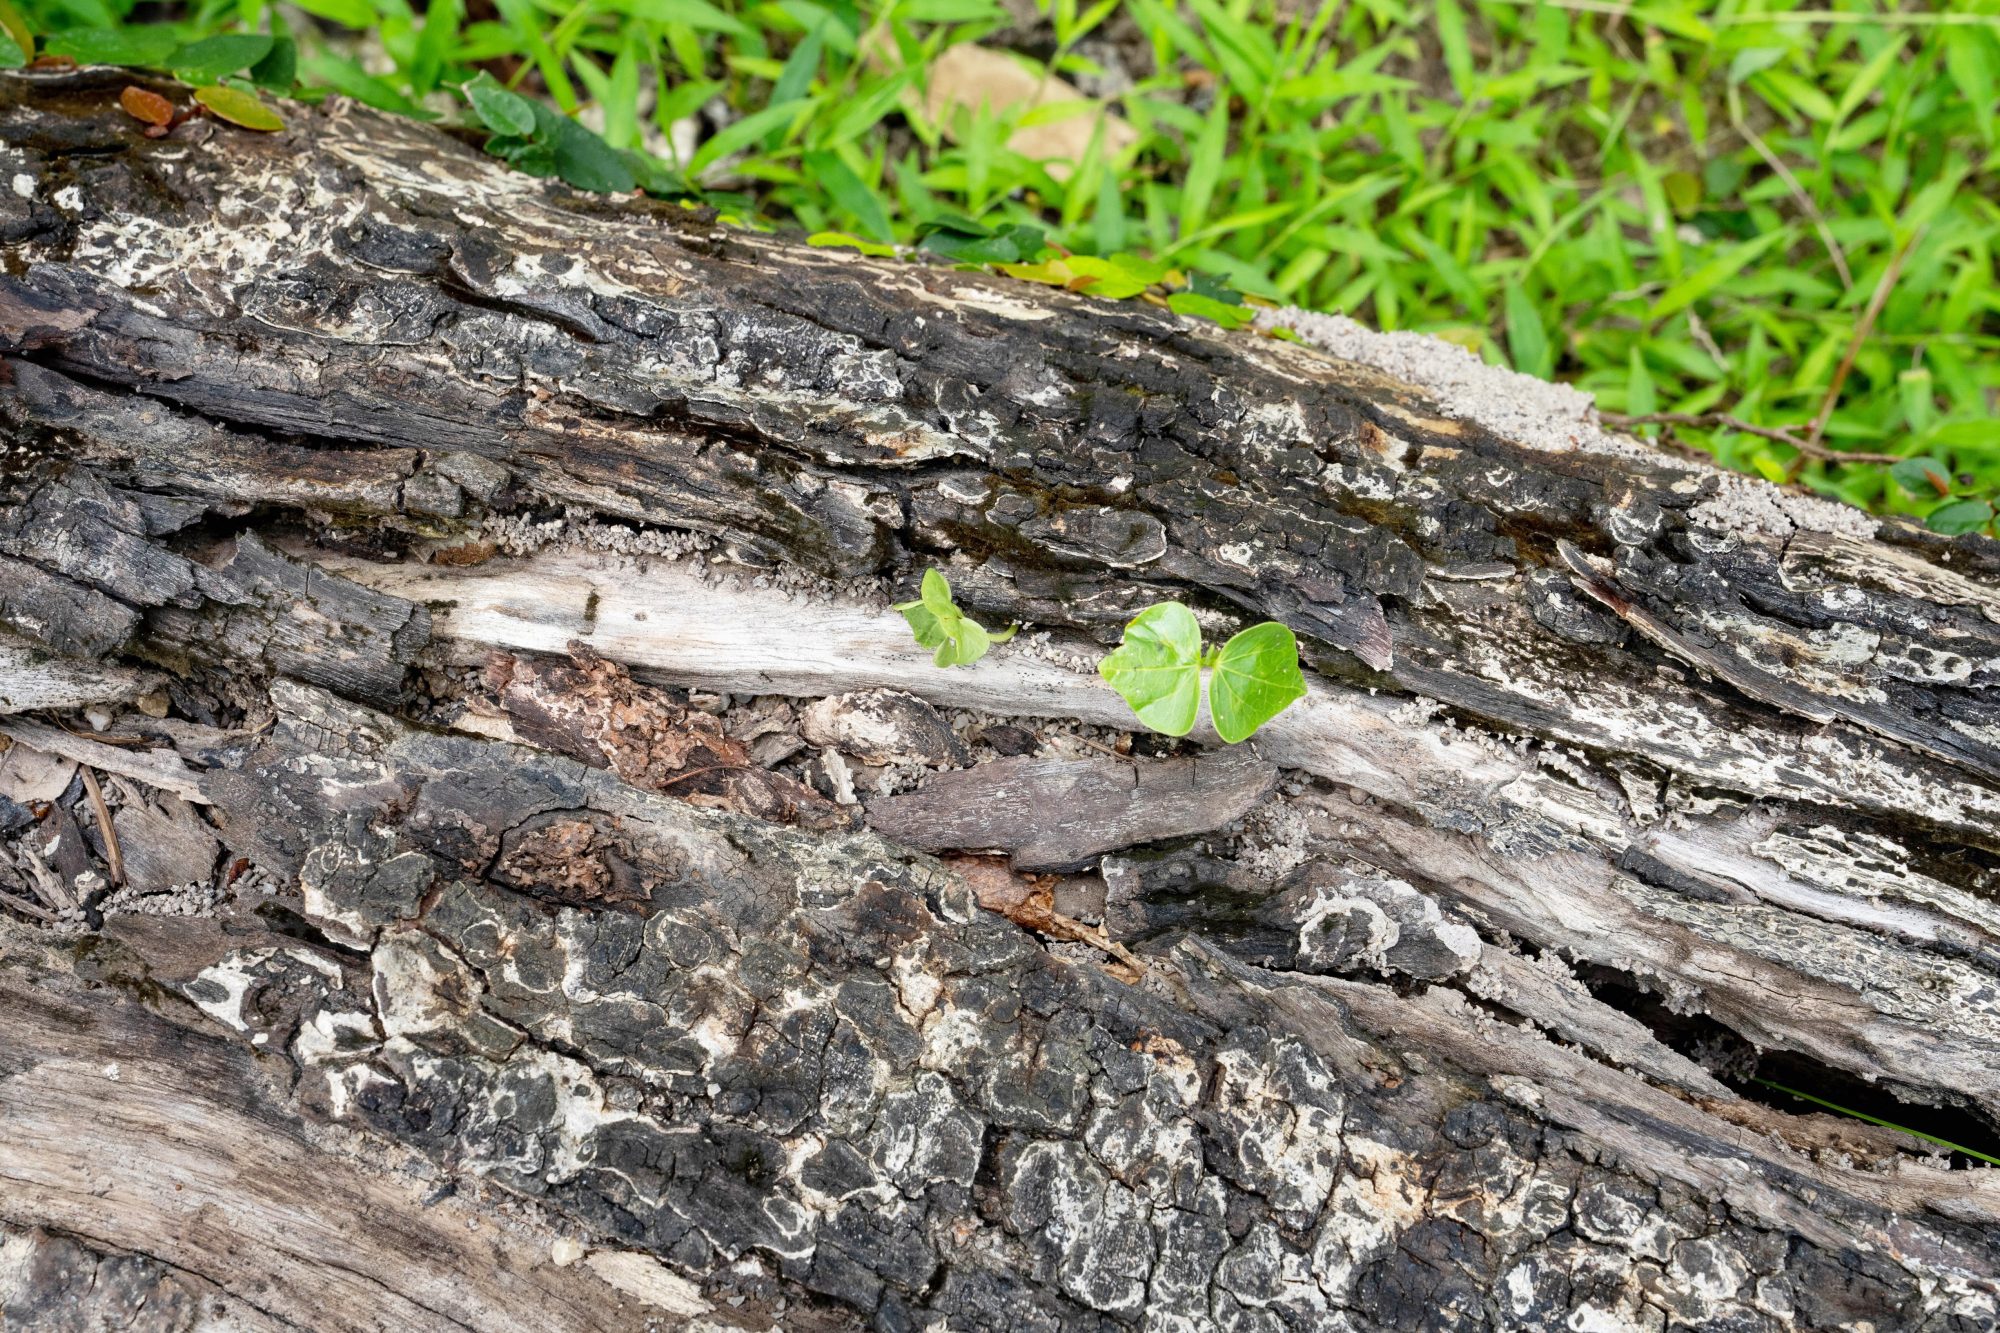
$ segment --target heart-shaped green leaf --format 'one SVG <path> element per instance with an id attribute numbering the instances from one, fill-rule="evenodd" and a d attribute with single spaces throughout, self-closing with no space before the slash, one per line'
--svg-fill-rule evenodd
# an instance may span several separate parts
<path id="1" fill-rule="evenodd" d="M 1140 720 L 1155 731 L 1174 736 L 1186 735 L 1193 727 L 1200 707 L 1201 632 L 1193 613 L 1183 604 L 1168 601 L 1148 608 L 1127 625 L 1121 646 L 1099 662 L 1099 674 L 1126 700 Z"/>
<path id="2" fill-rule="evenodd" d="M 1978 531 L 1994 519 L 1995 512 L 1991 504 L 1984 499 L 1960 499 L 1943 504 L 1932 510 L 1926 517 L 1926 524 L 1935 531 L 1950 535 L 1958 535 Z"/>
<path id="3" fill-rule="evenodd" d="M 961 615 L 948 622 L 944 641 L 934 656 L 934 664 L 942 667 L 969 665 L 984 656 L 991 646 L 992 638 L 982 626 Z"/>
<path id="4" fill-rule="evenodd" d="M 980 224 L 954 219 L 933 219 L 932 228 L 923 236 L 919 247 L 970 264 L 1031 262 L 1044 250 L 1044 234 L 1040 228 L 1025 224 L 1007 224 L 995 232 Z"/>
<path id="5" fill-rule="evenodd" d="M 956 606 L 946 577 L 937 569 L 933 568 L 926 571 L 921 581 L 920 596 L 923 605 L 935 615 L 942 617 L 954 617 L 962 614 Z"/>
<path id="6" fill-rule="evenodd" d="M 1948 471 L 1943 465 L 1928 457 L 1903 459 L 1890 467 L 1890 475 L 1913 497 L 1927 499 L 1949 495 L 1951 483 Z"/>
<path id="7" fill-rule="evenodd" d="M 1299 664 L 1296 639 L 1291 629 L 1279 623 L 1268 621 L 1250 627 L 1231 638 L 1216 656 L 1209 688 L 1210 711 L 1217 733 L 1225 742 L 1235 743 L 1245 739 L 1307 692 Z"/>

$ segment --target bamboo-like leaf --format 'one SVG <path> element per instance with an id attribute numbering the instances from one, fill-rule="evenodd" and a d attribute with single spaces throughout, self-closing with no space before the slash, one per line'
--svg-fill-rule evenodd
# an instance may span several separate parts
<path id="1" fill-rule="evenodd" d="M 206 38 L 181 47 L 168 58 L 167 65 L 178 75 L 189 83 L 210 84 L 255 65 L 269 54 L 274 44 L 272 36 L 259 34 L 224 34 Z"/>

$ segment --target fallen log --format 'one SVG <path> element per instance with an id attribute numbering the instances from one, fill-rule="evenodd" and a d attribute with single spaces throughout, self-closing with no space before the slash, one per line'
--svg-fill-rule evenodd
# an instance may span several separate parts
<path id="1" fill-rule="evenodd" d="M 276 890 L 192 923 L 91 911 L 92 934 L 57 950 L 45 924 L 5 924 L 0 1105 L 35 1109 L 37 1133 L 0 1151 L 0 1309 L 72 1299 L 37 1275 L 71 1263 L 254 1308 L 270 1327 L 437 1324 L 627 1328 L 646 1301 L 582 1311 L 609 1270 L 675 1317 L 725 1326 L 1028 1327 L 1981 1327 L 1999 1318 L 2000 1186 L 1887 1128 L 1769 1105 L 1737 1073 L 1761 1057 L 1953 1113 L 1982 1133 L 2000 1117 L 1999 546 L 1942 538 L 1631 445 L 1552 448 L 1503 436 L 1375 368 L 1153 311 L 926 264 L 882 263 L 731 229 L 678 205 L 592 199 L 512 173 L 430 129 L 333 100 L 264 138 L 199 121 L 151 141 L 115 105 L 123 74 L 0 74 L 0 441 L 0 624 L 52 665 L 41 688 L 127 698 L 160 673 L 175 716 L 94 739 L 16 717 L 12 737 L 208 804 L 225 858 Z M 1236 756 L 1118 750 L 1135 783 L 1210 763 L 1293 775 L 1258 807 L 1320 822 L 1299 864 L 1269 865 L 1191 823 L 1130 822 L 1131 850 L 1091 838 L 1007 870 L 1086 866 L 996 915 L 970 868 L 872 833 L 788 823 L 814 799 L 749 773 L 747 743 L 628 683 L 802 699 L 894 688 L 943 707 L 1131 731 L 1091 664 L 1134 611 L 1163 596 L 1188 601 L 1212 635 L 1269 616 L 1301 635 L 1312 692 Z M 125 1138 L 134 1196 L 84 1197 L 51 1185 L 97 1108 L 49 1052 L 68 1031 L 138 1061 L 198 1041 L 208 1075 L 154 1085 L 202 1131 L 178 1162 L 240 1152 L 245 1185 L 205 1178 L 214 1245 L 191 1245 L 141 1199 L 165 1177 Z M 380 1191 L 306 1196 L 387 1143 L 435 1178 L 525 1201 L 595 1269 L 437 1248 L 362 1299 L 350 1277 L 394 1263 L 338 1214 L 366 1206 L 423 1236 L 420 1204 Z M 936 670 L 886 606 L 934 562 L 982 619 L 1030 627 L 974 668 Z M 327 1253 L 254 1258 L 275 1233 L 229 1208 L 246 1190 L 323 1222 Z M 1036 845 L 942 818 L 893 827 L 937 852 Z M 965 742 L 940 731 L 903 811 L 946 792 Z"/>

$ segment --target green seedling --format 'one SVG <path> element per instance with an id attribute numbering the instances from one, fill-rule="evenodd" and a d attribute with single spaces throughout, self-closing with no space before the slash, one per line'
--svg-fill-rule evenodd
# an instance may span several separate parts
<path id="1" fill-rule="evenodd" d="M 934 664 L 940 667 L 968 665 L 981 659 L 994 643 L 1004 642 L 1015 635 L 1017 627 L 1011 626 L 1000 632 L 989 631 L 968 617 L 954 602 L 948 581 L 940 571 L 931 568 L 923 575 L 919 600 L 896 605 L 894 609 L 903 614 L 920 646 L 934 650 Z"/>
<path id="2" fill-rule="evenodd" d="M 1166 602 L 1150 607 L 1128 624 L 1120 647 L 1100 662 L 1099 673 L 1128 703 L 1142 722 L 1155 731 L 1179 737 L 1191 732 L 1199 712 L 1202 670 L 1209 670 L 1208 694 L 1210 714 L 1217 733 L 1228 744 L 1244 740 L 1306 693 L 1295 637 L 1289 628 L 1271 620 L 1247 628 L 1216 648 L 1204 649 L 1199 623 L 1185 604 Z"/>

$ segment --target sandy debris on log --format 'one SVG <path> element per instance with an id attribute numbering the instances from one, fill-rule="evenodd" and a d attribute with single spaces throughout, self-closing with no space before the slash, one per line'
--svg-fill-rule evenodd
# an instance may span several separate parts
<path id="1" fill-rule="evenodd" d="M 519 513 L 487 514 L 467 537 L 459 536 L 428 548 L 431 558 L 442 563 L 476 564 L 494 556 L 522 557 L 549 551 L 574 551 L 649 558 L 685 564 L 707 583 L 775 587 L 796 599 L 805 599 L 887 607 L 892 599 L 892 581 L 885 578 L 861 577 L 833 580 L 792 564 L 748 565 L 706 533 L 657 525 L 638 526 L 602 520 L 588 510 L 570 510 L 562 518 L 538 519 Z"/>
<path id="2" fill-rule="evenodd" d="M 1365 364 L 1431 392 L 1446 415 L 1469 419 L 1524 445 L 1550 452 L 1577 451 L 1622 456 L 1656 467 L 1669 456 L 1638 439 L 1606 429 L 1599 420 L 1594 396 L 1571 385 L 1547 381 L 1484 362 L 1470 351 L 1441 339 L 1412 331 L 1378 332 L 1344 316 L 1289 308 L 1259 311 L 1258 327 L 1288 327 L 1313 346 L 1342 359 Z M 1754 531 L 1782 537 L 1797 529 L 1871 540 L 1880 526 L 1869 514 L 1839 502 L 1720 469 L 1713 472 L 1717 491 L 1689 512 L 1694 520 L 1721 531 Z"/>

